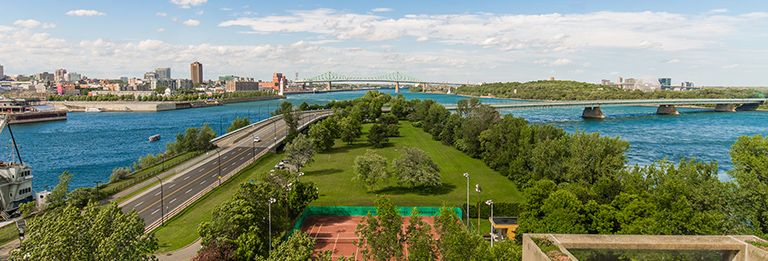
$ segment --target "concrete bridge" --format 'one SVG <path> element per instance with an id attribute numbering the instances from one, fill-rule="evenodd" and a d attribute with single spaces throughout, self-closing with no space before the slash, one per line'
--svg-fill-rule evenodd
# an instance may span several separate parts
<path id="1" fill-rule="evenodd" d="M 675 107 L 677 105 L 694 105 L 715 104 L 715 111 L 723 112 L 742 111 L 751 111 L 756 110 L 758 106 L 766 103 L 766 98 L 747 98 L 743 99 L 654 99 L 632 100 L 602 100 L 580 101 L 546 102 L 529 102 L 490 104 L 489 105 L 496 108 L 513 109 L 542 109 L 584 107 L 582 118 L 605 118 L 600 109 L 602 107 L 637 106 L 659 106 L 657 110 L 657 114 L 665 114 L 674 115 L 679 114 Z M 457 110 L 457 105 L 448 105 L 444 108 L 451 110 Z"/>
<path id="2" fill-rule="evenodd" d="M 379 76 L 348 76 L 339 74 L 334 72 L 328 71 L 328 72 L 306 79 L 294 82 L 299 84 L 308 83 L 327 83 L 329 90 L 332 82 L 380 82 L 395 83 L 395 92 L 399 94 L 399 83 L 412 83 L 428 85 L 431 84 L 436 84 L 454 86 L 458 87 L 465 84 L 459 83 L 435 82 L 425 81 L 404 74 L 396 71 L 391 73 Z"/>

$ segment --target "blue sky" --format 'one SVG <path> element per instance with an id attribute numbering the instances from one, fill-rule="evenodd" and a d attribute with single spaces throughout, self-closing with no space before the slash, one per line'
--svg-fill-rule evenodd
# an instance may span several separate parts
<path id="1" fill-rule="evenodd" d="M 768 68 L 768 1 L 571 1 L 283 1 L 279 2 L 182 0 L 158 1 L 51 1 L 4 1 L 0 6 L 0 60 L 7 75 L 30 74 L 62 68 L 95 78 L 139 77 L 157 67 L 171 67 L 173 78 L 189 78 L 189 63 L 199 60 L 204 66 L 204 79 L 231 74 L 270 81 L 272 72 L 281 72 L 293 78 L 296 71 L 301 79 L 330 71 L 351 76 L 376 76 L 398 71 L 423 80 L 455 82 L 489 82 L 530 81 L 550 78 L 594 82 L 609 78 L 671 77 L 674 85 L 686 80 L 705 86 L 767 86 L 765 74 Z"/>

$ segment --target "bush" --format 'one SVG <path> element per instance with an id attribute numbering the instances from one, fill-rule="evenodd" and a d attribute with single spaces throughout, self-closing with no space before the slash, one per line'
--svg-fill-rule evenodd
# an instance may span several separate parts
<path id="1" fill-rule="evenodd" d="M 120 180 L 128 176 L 131 172 L 131 167 L 127 167 L 121 168 L 113 168 L 113 172 L 110 177 L 110 181 L 108 182 L 115 182 Z"/>
<path id="2" fill-rule="evenodd" d="M 522 204 L 518 202 L 494 202 L 493 213 L 495 217 L 517 217 L 522 211 Z M 490 216 L 491 207 L 484 203 L 486 202 L 480 202 L 480 218 L 484 219 L 488 219 Z M 470 202 L 470 207 L 469 212 L 470 218 L 477 218 L 478 211 L 477 208 L 477 202 Z M 463 209 L 466 209 L 466 203 L 462 204 Z"/>

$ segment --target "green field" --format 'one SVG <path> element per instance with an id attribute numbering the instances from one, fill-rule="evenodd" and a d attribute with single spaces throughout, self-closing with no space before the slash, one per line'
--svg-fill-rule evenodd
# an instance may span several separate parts
<path id="1" fill-rule="evenodd" d="M 393 177 L 387 185 L 381 186 L 372 194 L 361 184 L 353 180 L 352 165 L 356 156 L 365 154 L 366 149 L 372 149 L 366 143 L 369 124 L 364 125 L 363 136 L 350 146 L 338 140 L 333 149 L 316 155 L 315 162 L 301 169 L 306 174 L 301 178 L 317 183 L 321 197 L 310 205 L 319 206 L 373 206 L 377 195 L 388 195 L 397 206 L 458 206 L 467 200 L 467 180 L 462 176 L 465 172 L 470 174 L 470 204 L 478 203 L 478 193 L 474 191 L 475 184 L 480 184 L 483 189 L 480 200 L 492 199 L 496 202 L 509 202 L 522 201 L 522 196 L 513 183 L 485 165 L 481 160 L 471 158 L 452 147 L 444 145 L 431 139 L 430 135 L 406 122 L 402 121 L 400 125 L 401 137 L 393 137 L 384 148 L 375 149 L 378 154 L 387 158 L 389 165 L 403 147 L 417 147 L 427 152 L 440 167 L 443 185 L 437 188 L 417 187 L 412 193 L 409 186 L 397 184 Z M 265 174 L 282 158 L 282 154 L 269 154 L 261 158 L 256 164 L 245 169 L 219 188 L 214 190 L 154 232 L 160 243 L 159 254 L 186 246 L 198 238 L 197 227 L 201 222 L 210 221 L 213 208 L 230 198 L 238 189 L 238 184 L 258 178 Z M 487 220 L 483 220 L 481 226 L 484 230 L 488 230 Z"/>

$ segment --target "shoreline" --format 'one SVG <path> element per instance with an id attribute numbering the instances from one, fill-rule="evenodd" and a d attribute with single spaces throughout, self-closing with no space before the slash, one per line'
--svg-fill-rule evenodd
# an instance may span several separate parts
<path id="1" fill-rule="evenodd" d="M 154 112 L 174 110 L 219 106 L 226 104 L 247 102 L 267 100 L 284 99 L 284 95 L 274 95 L 270 96 L 266 96 L 239 98 L 209 100 L 187 101 L 181 101 L 177 102 L 169 101 L 162 102 L 152 101 L 41 101 L 41 104 L 50 105 L 59 110 L 65 110 L 69 112 L 84 112 L 90 108 L 99 110 L 99 112 Z"/>

